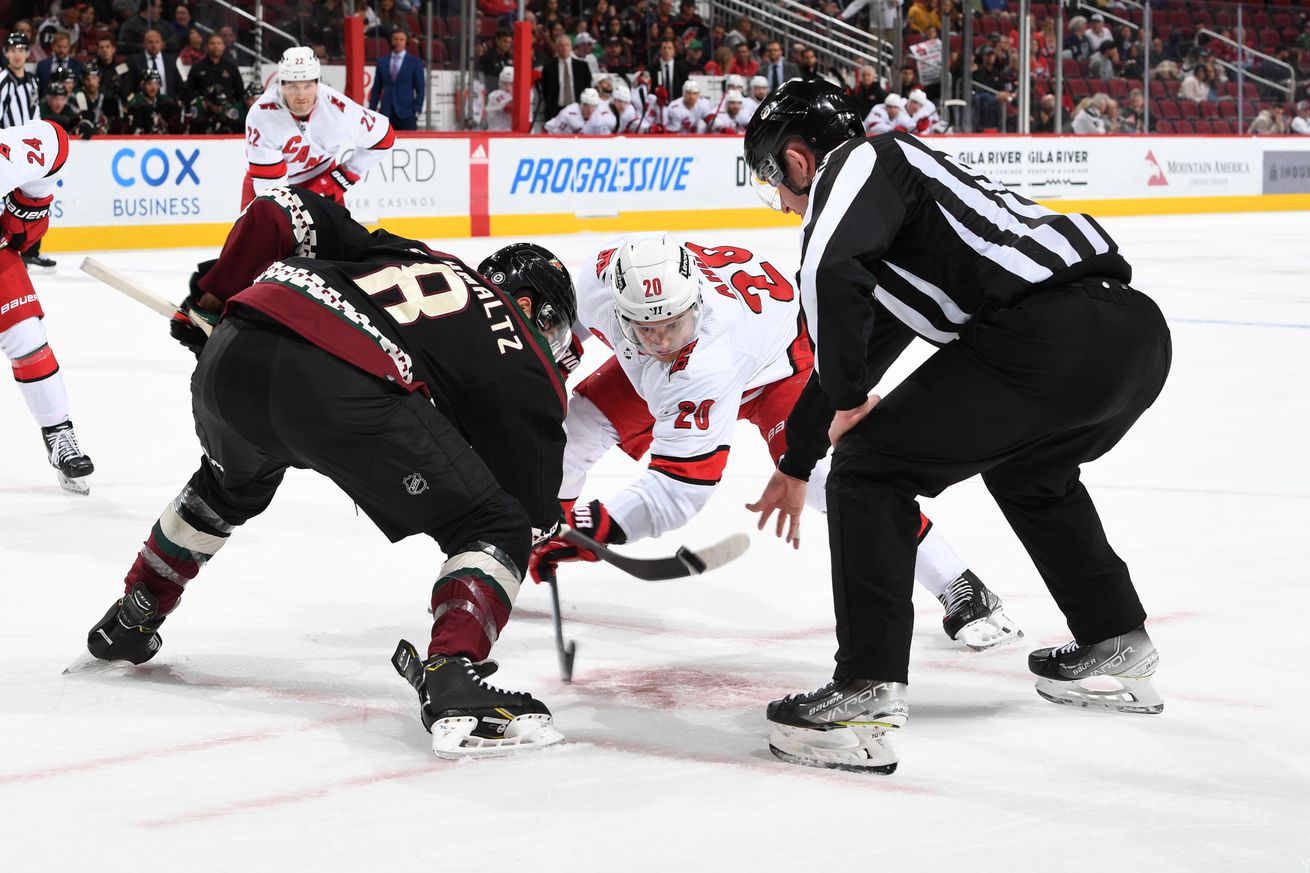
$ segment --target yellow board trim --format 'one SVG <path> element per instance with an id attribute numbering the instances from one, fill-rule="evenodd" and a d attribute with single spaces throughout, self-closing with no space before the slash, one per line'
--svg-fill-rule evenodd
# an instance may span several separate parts
<path id="1" fill-rule="evenodd" d="M 653 211 L 626 211 L 615 215 L 588 217 L 567 213 L 502 215 L 490 217 L 491 236 L 527 237 L 582 232 L 618 232 L 742 228 L 798 227 L 799 216 L 785 216 L 761 206 L 749 208 Z M 1045 200 L 1042 205 L 1063 213 L 1084 212 L 1099 217 L 1240 212 L 1310 210 L 1310 193 L 1085 200 Z M 46 236 L 43 250 L 52 252 L 221 246 L 231 225 L 222 223 L 158 225 L 120 225 L 104 227 L 55 227 Z M 471 236 L 472 221 L 468 216 L 382 218 L 381 225 L 400 236 L 428 239 Z"/>

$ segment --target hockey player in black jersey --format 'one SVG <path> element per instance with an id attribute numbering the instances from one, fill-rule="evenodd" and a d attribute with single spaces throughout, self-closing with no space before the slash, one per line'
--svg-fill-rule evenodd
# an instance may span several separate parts
<path id="1" fill-rule="evenodd" d="M 431 535 L 446 555 L 429 601 L 434 620 L 425 658 L 402 640 L 392 661 L 419 693 L 423 723 L 433 734 L 433 751 L 444 757 L 496 754 L 562 740 L 545 705 L 528 694 L 504 692 L 485 683 L 491 648 L 507 623 L 534 541 L 548 538 L 557 524 L 566 401 L 555 357 L 568 349 L 576 306 L 570 276 L 548 251 L 524 243 L 499 250 L 482 267 L 497 276 L 498 286 L 457 259 L 382 230 L 369 233 L 343 208 L 310 192 L 278 187 L 256 199 L 235 225 L 219 258 L 197 273 L 185 310 L 217 324 L 203 347 L 179 319 L 173 329 L 201 351 L 192 382 L 193 412 L 204 453 L 199 468 L 158 519 L 125 579 L 125 595 L 88 634 L 88 649 L 95 658 L 143 663 L 159 652 L 159 626 L 177 605 L 185 587 L 237 528 L 267 508 L 288 467 L 313 469 L 333 479 L 393 542 L 414 534 Z"/>
<path id="2" fill-rule="evenodd" d="M 1131 269 L 1108 234 L 1090 216 L 1055 214 L 902 132 L 865 138 L 857 111 L 844 92 L 824 82 L 792 80 L 773 92 L 758 108 L 744 136 L 745 159 L 775 208 L 804 215 L 799 289 L 818 359 L 814 375 L 787 422 L 788 453 L 765 490 L 763 515 L 800 513 L 808 470 L 832 443 L 835 447 L 827 489 L 838 644 L 834 680 L 820 689 L 770 703 L 771 747 L 780 758 L 810 765 L 891 772 L 897 761 L 885 737 L 908 718 L 906 687 L 913 616 L 911 601 L 919 495 L 935 496 L 954 483 L 979 473 L 1067 619 L 1075 641 L 1029 655 L 1039 694 L 1053 702 L 1128 712 L 1159 712 L 1164 706 L 1149 682 L 1158 658 L 1143 626 L 1146 615 L 1124 562 L 1112 551 L 1078 468 L 1112 448 L 1160 393 L 1170 366 L 1171 344 L 1164 318 L 1149 297 L 1130 287 Z M 916 335 L 940 347 L 929 360 L 882 399 L 870 393 L 889 365 Z M 1090 677 L 1118 679 L 1118 690 L 1088 688 L 1076 681 Z"/>

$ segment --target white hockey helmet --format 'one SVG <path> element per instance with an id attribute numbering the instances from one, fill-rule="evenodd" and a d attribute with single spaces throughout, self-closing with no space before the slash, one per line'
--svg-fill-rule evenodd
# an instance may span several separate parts
<path id="1" fill-rule="evenodd" d="M 739 91 L 728 91 L 725 97 L 725 104 L 735 104 L 740 105 L 744 103 L 744 95 Z"/>
<path id="2" fill-rule="evenodd" d="M 883 103 L 884 107 L 897 108 L 904 108 L 906 102 L 904 98 L 894 92 L 886 96 Z"/>
<path id="3" fill-rule="evenodd" d="M 682 91 L 684 95 L 690 93 L 694 93 L 698 94 L 701 93 L 701 88 L 698 82 L 691 79 L 688 79 L 683 85 Z"/>
<path id="4" fill-rule="evenodd" d="M 632 96 L 629 87 L 623 83 L 618 83 L 615 87 L 612 97 L 612 101 L 617 101 L 629 104 L 632 102 Z"/>
<path id="5" fill-rule="evenodd" d="M 618 317 L 625 337 L 633 344 L 658 359 L 672 358 L 696 338 L 700 325 L 702 309 L 700 274 L 689 250 L 665 234 L 625 241 L 618 249 L 614 258 L 612 291 Z"/>
<path id="6" fill-rule="evenodd" d="M 581 93 L 579 100 L 579 104 L 584 106 L 588 105 L 593 106 L 599 106 L 601 102 L 597 89 L 593 88 L 586 88 Z"/>
<path id="7" fill-rule="evenodd" d="M 725 91 L 736 91 L 741 92 L 745 86 L 745 81 L 743 77 L 737 74 L 731 74 L 726 77 L 725 84 Z"/>
<path id="8" fill-rule="evenodd" d="M 769 86 L 769 82 L 767 78 L 760 75 L 755 75 L 750 81 L 750 86 L 752 90 L 763 87 L 767 89 Z"/>
<path id="9" fill-rule="evenodd" d="M 514 68 L 511 66 L 504 66 L 501 71 L 498 78 L 499 84 L 503 87 L 512 84 L 514 80 Z"/>
<path id="10" fill-rule="evenodd" d="M 278 77 L 280 82 L 305 81 L 312 81 L 320 79 L 320 64 L 312 48 L 303 46 L 286 49 L 278 65 Z"/>
<path id="11" fill-rule="evenodd" d="M 906 102 L 913 102 L 918 104 L 921 106 L 926 105 L 928 99 L 925 92 L 921 89 L 914 89 L 906 96 Z"/>

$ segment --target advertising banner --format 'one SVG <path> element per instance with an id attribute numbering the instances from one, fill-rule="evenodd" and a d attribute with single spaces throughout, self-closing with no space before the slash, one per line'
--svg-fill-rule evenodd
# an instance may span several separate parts
<path id="1" fill-rule="evenodd" d="M 1262 191 L 1266 194 L 1310 194 L 1310 143 L 1301 151 L 1286 151 L 1282 150 L 1266 151 L 1263 156 L 1262 173 L 1263 186 Z"/>

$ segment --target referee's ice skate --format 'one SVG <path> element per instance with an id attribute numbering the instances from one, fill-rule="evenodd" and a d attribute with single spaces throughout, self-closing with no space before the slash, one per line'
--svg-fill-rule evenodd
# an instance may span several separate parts
<path id="1" fill-rule="evenodd" d="M 1024 634 L 1004 611 L 1001 598 L 993 592 L 971 571 L 966 570 L 943 591 L 939 598 L 946 610 L 943 620 L 943 629 L 949 637 L 979 651 L 1021 639 Z"/>
<path id="2" fill-rule="evenodd" d="M 898 760 L 887 733 L 905 726 L 909 713 L 906 685 L 902 683 L 855 679 L 833 681 L 813 691 L 794 695 L 769 703 L 766 716 L 772 724 L 770 751 L 781 760 L 813 767 L 890 774 L 896 771 Z"/>
<path id="3" fill-rule="evenodd" d="M 397 670 L 419 693 L 423 725 L 432 733 L 432 748 L 436 757 L 453 760 L 504 755 L 561 742 L 565 738 L 553 725 L 553 719 L 545 704 L 525 692 L 507 692 L 484 683 L 484 676 L 491 673 L 462 656 L 437 655 L 421 662 L 413 645 L 402 639 L 391 661 Z"/>
<path id="4" fill-rule="evenodd" d="M 1073 641 L 1060 647 L 1035 650 L 1029 654 L 1029 669 L 1039 677 L 1035 686 L 1038 694 L 1051 702 L 1093 709 L 1131 713 L 1155 714 L 1163 711 L 1164 704 L 1151 679 L 1159 660 L 1158 652 L 1142 626 L 1125 634 L 1086 646 Z"/>

